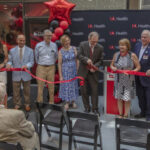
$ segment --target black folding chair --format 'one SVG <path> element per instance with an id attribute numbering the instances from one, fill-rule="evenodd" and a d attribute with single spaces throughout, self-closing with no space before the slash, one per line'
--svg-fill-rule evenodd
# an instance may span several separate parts
<path id="1" fill-rule="evenodd" d="M 99 116 L 95 114 L 84 113 L 80 112 L 72 111 L 67 111 L 67 115 L 69 119 L 69 143 L 68 150 L 72 150 L 72 140 L 74 136 L 89 138 L 94 140 L 94 142 L 88 142 L 79 140 L 75 140 L 75 138 L 74 137 L 74 142 L 89 145 L 94 145 L 94 150 L 97 150 L 97 146 L 99 146 L 101 149 L 102 150 L 101 130 L 101 123 L 99 121 Z M 73 126 L 72 120 L 73 118 L 76 119 L 75 122 L 75 123 Z M 98 136 L 99 136 L 100 144 L 97 143 Z"/>
<path id="2" fill-rule="evenodd" d="M 39 128 L 40 136 L 40 140 L 41 147 L 48 148 L 46 149 L 58 150 L 62 150 L 62 144 L 63 128 L 65 124 L 64 119 L 63 112 L 63 108 L 64 107 L 60 106 L 53 104 L 43 103 L 43 105 L 45 105 L 47 110 L 51 110 L 45 117 L 44 114 L 41 109 L 40 105 L 42 104 L 37 102 L 36 103 L 36 104 L 40 114 L 40 130 Z M 43 144 L 41 141 L 42 141 L 41 136 L 42 138 L 42 125 L 44 125 L 49 137 L 51 136 L 51 132 L 54 132 L 59 134 L 59 147 L 55 147 L 51 145 Z M 59 128 L 59 131 L 55 131 L 51 129 L 48 128 L 48 126 L 55 127 L 55 128 Z"/>
<path id="3" fill-rule="evenodd" d="M 150 127 L 150 122 L 139 120 L 128 119 L 124 119 L 116 118 L 115 122 L 116 132 L 116 144 L 117 150 L 124 150 L 122 149 L 121 148 L 121 144 L 126 145 L 133 146 L 137 147 L 144 148 L 147 150 L 150 150 L 150 131 L 149 133 Z"/>
<path id="4" fill-rule="evenodd" d="M 0 150 L 23 150 L 20 144 L 21 143 L 13 144 L 9 143 L 0 141 Z"/>

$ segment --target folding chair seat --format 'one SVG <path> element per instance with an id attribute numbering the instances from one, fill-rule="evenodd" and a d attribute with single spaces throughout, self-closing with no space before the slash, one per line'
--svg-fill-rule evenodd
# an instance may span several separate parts
<path id="1" fill-rule="evenodd" d="M 0 141 L 0 150 L 23 150 L 20 144 L 21 143 L 13 144 L 9 143 Z"/>
<path id="2" fill-rule="evenodd" d="M 62 143 L 63 129 L 64 125 L 65 125 L 63 113 L 63 107 L 61 106 L 56 105 L 52 104 L 42 103 L 46 106 L 46 110 L 52 110 L 45 116 L 40 107 L 40 103 L 36 102 L 38 110 L 39 110 L 40 116 L 40 130 L 39 128 L 40 134 L 40 138 L 41 147 L 48 148 L 46 149 L 62 150 Z M 53 132 L 59 134 L 59 146 L 57 147 L 51 146 L 53 145 L 43 144 L 41 141 L 42 141 L 41 137 L 42 139 L 42 126 L 43 124 L 47 132 L 49 137 L 51 137 L 51 132 Z M 56 131 L 49 128 L 47 127 L 54 127 L 59 129 L 59 131 Z"/>
<path id="3" fill-rule="evenodd" d="M 74 142 L 84 144 L 90 145 L 94 145 L 94 150 L 97 150 L 97 146 L 99 146 L 101 149 L 102 150 L 101 130 L 100 132 L 101 123 L 99 121 L 99 116 L 94 114 L 90 114 L 79 112 L 67 111 L 67 115 L 69 119 L 69 144 L 68 149 L 71 150 L 72 150 L 72 140 L 74 136 L 89 138 L 94 140 L 94 143 L 90 142 L 86 142 L 82 140 L 83 141 L 75 140 L 74 138 Z M 100 144 L 97 143 L 98 136 L 99 136 Z M 76 119 L 74 125 L 73 124 L 73 118 Z"/>
<path id="4" fill-rule="evenodd" d="M 124 150 L 126 149 L 121 149 L 121 145 L 125 145 L 137 147 L 144 148 L 147 150 L 150 150 L 150 131 L 149 133 L 150 127 L 150 122 L 145 121 L 141 120 L 125 119 L 116 118 L 115 122 L 116 132 L 116 144 L 117 150 Z M 127 148 L 126 150 L 128 150 Z"/>

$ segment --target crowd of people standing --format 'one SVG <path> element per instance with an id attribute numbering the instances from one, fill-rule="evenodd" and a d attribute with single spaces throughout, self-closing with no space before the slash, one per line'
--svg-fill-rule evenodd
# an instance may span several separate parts
<path id="1" fill-rule="evenodd" d="M 99 34 L 96 32 L 91 32 L 88 36 L 88 40 L 80 43 L 79 50 L 75 47 L 71 45 L 71 38 L 67 35 L 63 35 L 60 40 L 63 47 L 58 51 L 57 47 L 55 43 L 51 41 L 52 33 L 49 29 L 44 30 L 43 41 L 37 44 L 34 51 L 30 48 L 25 45 L 26 39 L 25 35 L 21 34 L 17 35 L 17 46 L 11 49 L 8 58 L 7 46 L 0 44 L 0 57 L 3 57 L 3 62 L 0 62 L 0 68 L 23 68 L 30 69 L 34 64 L 34 58 L 37 65 L 36 72 L 36 76 L 49 81 L 53 82 L 55 74 L 55 63 L 58 58 L 58 65 L 59 79 L 60 81 L 72 79 L 78 75 L 83 77 L 85 81 L 84 86 L 81 86 L 80 89 L 83 103 L 85 110 L 84 110 L 87 114 L 91 111 L 94 113 L 99 113 L 98 108 L 98 88 L 99 72 L 92 67 L 94 66 L 99 68 L 103 63 L 104 50 L 103 46 L 98 43 L 99 39 Z M 131 101 L 137 94 L 139 101 L 139 105 L 142 112 L 134 117 L 145 117 L 150 121 L 150 106 L 149 93 L 150 89 L 149 86 L 150 78 L 138 76 L 122 74 L 115 74 L 114 91 L 114 96 L 117 100 L 119 113 L 119 118 L 124 118 L 128 117 L 128 113 L 130 109 Z M 119 40 L 119 51 L 114 54 L 110 67 L 113 71 L 120 70 L 129 70 L 146 72 L 146 74 L 150 75 L 150 45 L 149 47 L 150 39 L 150 30 L 144 30 L 141 34 L 141 40 L 135 46 L 135 48 L 131 48 L 130 41 L 125 38 Z M 30 112 L 30 87 L 31 77 L 28 73 L 21 71 L 17 72 L 13 71 L 12 79 L 13 81 L 13 100 L 15 109 L 20 109 L 21 105 L 21 98 L 20 93 L 21 85 L 23 85 L 23 92 L 25 100 L 25 110 Z M 65 103 L 64 107 L 67 111 L 70 107 L 77 108 L 76 100 L 77 100 L 79 95 L 79 91 L 78 80 L 73 81 L 68 83 L 60 83 L 59 96 Z M 43 103 L 43 92 L 44 82 L 37 79 L 37 85 L 38 89 L 37 96 L 37 101 Z M 50 104 L 54 104 L 54 84 L 48 84 L 49 102 Z M 6 76 L 6 72 L 0 72 L 0 82 L 7 83 Z M 89 86 L 90 87 L 91 103 L 89 97 Z M 123 105 L 125 105 L 125 110 L 123 113 Z M 7 100 L 7 95 L 5 97 Z"/>

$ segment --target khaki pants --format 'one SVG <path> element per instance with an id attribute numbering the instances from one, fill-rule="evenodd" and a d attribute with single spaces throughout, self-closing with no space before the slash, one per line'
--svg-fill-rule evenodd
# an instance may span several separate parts
<path id="1" fill-rule="evenodd" d="M 20 80 L 22 81 L 13 81 L 13 99 L 15 107 L 17 104 L 20 108 L 21 104 L 21 96 L 20 96 L 21 82 L 23 85 L 23 92 L 25 101 L 25 105 L 30 105 L 30 81 L 26 81 Z"/>
<path id="2" fill-rule="evenodd" d="M 52 82 L 54 81 L 55 69 L 55 65 L 46 66 L 38 65 L 36 71 L 36 76 L 41 78 Z M 39 80 L 37 80 L 38 88 L 38 92 L 37 101 L 39 102 L 43 102 L 43 92 L 44 82 Z M 54 84 L 48 84 L 48 90 L 50 99 L 49 100 L 50 103 L 54 103 Z"/>

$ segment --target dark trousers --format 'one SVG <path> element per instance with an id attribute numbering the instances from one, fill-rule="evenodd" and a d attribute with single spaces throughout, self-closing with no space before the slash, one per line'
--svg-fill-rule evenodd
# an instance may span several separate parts
<path id="1" fill-rule="evenodd" d="M 96 80 L 93 73 L 88 73 L 87 77 L 85 78 L 85 82 L 84 86 L 81 87 L 81 91 L 82 99 L 84 106 L 85 109 L 89 109 L 90 107 L 89 98 L 88 89 L 88 85 L 90 86 L 91 100 L 92 106 L 92 110 L 98 110 L 98 81 L 96 81 Z"/>
<path id="2" fill-rule="evenodd" d="M 138 77 L 137 76 L 136 83 L 136 90 L 139 102 L 139 106 L 141 110 L 141 114 L 146 115 L 148 117 L 150 117 L 150 87 L 144 87 L 142 86 L 140 81 Z"/>

